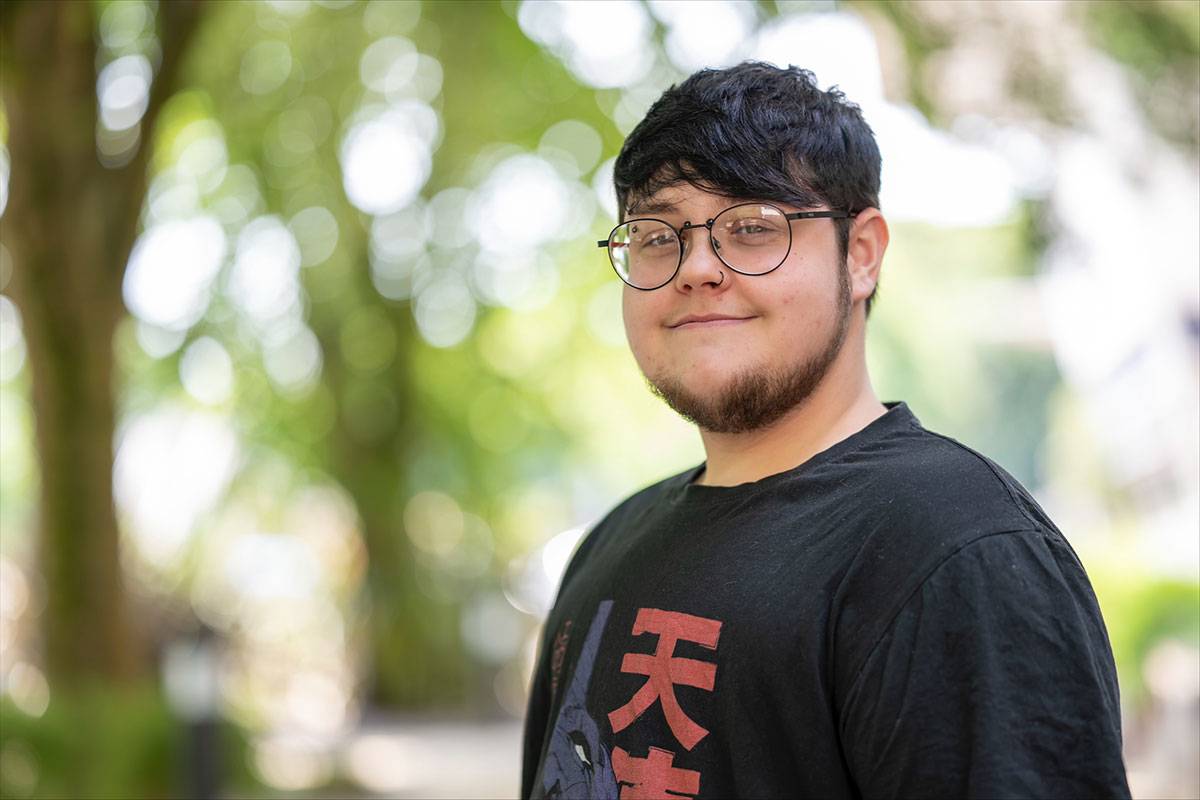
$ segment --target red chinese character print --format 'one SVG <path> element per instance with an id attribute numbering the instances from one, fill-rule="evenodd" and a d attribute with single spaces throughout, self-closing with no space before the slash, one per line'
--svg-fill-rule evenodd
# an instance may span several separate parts
<path id="1" fill-rule="evenodd" d="M 647 758 L 632 757 L 620 747 L 613 749 L 612 762 L 616 778 L 621 783 L 620 800 L 675 800 L 692 797 L 699 792 L 700 772 L 672 766 L 675 753 L 651 746 Z"/>
<path id="2" fill-rule="evenodd" d="M 682 613 L 642 607 L 638 611 L 633 627 L 633 634 L 656 633 L 659 637 L 655 654 L 625 653 L 620 670 L 625 673 L 645 675 L 648 679 L 629 702 L 608 714 L 613 733 L 621 731 L 643 714 L 656 700 L 660 700 L 663 713 L 674 737 L 689 751 L 709 732 L 686 715 L 676 698 L 674 685 L 679 684 L 713 691 L 716 664 L 672 655 L 679 640 L 695 642 L 710 650 L 716 650 L 722 622 Z"/>

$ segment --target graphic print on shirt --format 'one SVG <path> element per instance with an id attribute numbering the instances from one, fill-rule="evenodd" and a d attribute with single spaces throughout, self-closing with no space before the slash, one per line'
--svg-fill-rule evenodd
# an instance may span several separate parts
<path id="1" fill-rule="evenodd" d="M 548 751 L 543 762 L 542 785 L 546 798 L 595 798 L 599 800 L 616 800 L 618 796 L 617 784 L 608 752 L 601 741 L 600 728 L 587 712 L 587 692 L 600 641 L 613 604 L 610 599 L 599 604 L 564 696 L 551 736 Z"/>
<path id="2" fill-rule="evenodd" d="M 563 623 L 553 643 L 550 668 L 551 674 L 551 698 L 552 702 L 557 696 L 559 682 L 567 648 L 570 638 L 570 633 L 573 620 L 567 619 Z"/>
<path id="3" fill-rule="evenodd" d="M 613 608 L 613 600 L 604 600 L 598 606 L 563 697 L 542 766 L 541 785 L 546 798 L 602 798 L 606 800 L 637 800 L 643 798 L 670 798 L 688 800 L 700 792 L 701 771 L 686 768 L 687 754 L 710 733 L 687 713 L 675 691 L 678 684 L 713 692 L 717 667 L 716 662 L 674 655 L 679 642 L 691 642 L 715 653 L 722 628 L 721 621 L 678 612 L 638 607 L 631 631 L 631 639 L 647 634 L 657 637 L 653 652 L 624 651 L 620 665 L 620 672 L 645 677 L 644 683 L 623 703 L 596 721 L 588 712 L 588 695 L 602 637 Z M 648 742 L 645 751 L 632 753 L 614 745 L 611 751 L 603 743 L 624 730 L 636 730 L 636 722 L 657 703 L 674 741 Z M 555 638 L 552 654 L 552 697 L 562 668 L 571 622 L 566 621 Z M 605 721 L 610 729 L 601 730 Z M 676 763 L 681 755 L 685 763 Z"/>
<path id="4" fill-rule="evenodd" d="M 624 673 L 644 675 L 648 678 L 630 700 L 607 715 L 614 734 L 628 728 L 658 700 L 672 734 L 679 744 L 690 752 L 709 732 L 690 718 L 681 706 L 675 692 L 675 684 L 695 687 L 711 692 L 715 683 L 716 663 L 674 656 L 678 641 L 694 642 L 709 650 L 716 651 L 722 622 L 684 613 L 639 607 L 632 631 L 633 636 L 649 633 L 659 636 L 654 654 L 631 652 L 624 653 L 621 669 Z M 674 765 L 676 753 L 661 747 L 650 746 L 645 756 L 632 755 L 619 747 L 613 748 L 612 761 L 617 780 L 621 785 L 621 800 L 637 798 L 691 798 L 699 792 L 701 773 Z"/>

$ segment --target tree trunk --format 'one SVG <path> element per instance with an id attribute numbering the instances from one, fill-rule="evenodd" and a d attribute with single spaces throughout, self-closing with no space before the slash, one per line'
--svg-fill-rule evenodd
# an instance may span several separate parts
<path id="1" fill-rule="evenodd" d="M 37 551 L 48 597 L 42 625 L 45 668 L 52 685 L 66 685 L 79 679 L 127 681 L 144 673 L 149 665 L 133 633 L 121 571 L 119 534 L 112 496 L 113 438 L 115 428 L 113 334 L 123 314 L 122 280 L 146 192 L 148 147 L 142 144 L 127 165 L 111 169 L 100 165 L 95 150 L 97 52 L 91 3 L 26 2 L 0 4 L 0 40 L 4 45 L 3 92 L 11 167 L 9 198 L 0 233 L 12 259 L 11 296 L 22 314 L 31 380 L 41 481 L 37 526 Z M 142 123 L 143 143 L 174 81 L 182 50 L 194 30 L 199 7 L 187 2 L 164 4 L 160 11 L 163 55 Z"/>

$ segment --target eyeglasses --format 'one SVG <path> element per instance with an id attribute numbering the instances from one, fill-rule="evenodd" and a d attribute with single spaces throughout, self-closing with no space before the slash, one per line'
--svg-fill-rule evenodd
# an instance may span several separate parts
<path id="1" fill-rule="evenodd" d="M 647 291 L 659 288 L 671 282 L 680 269 L 688 246 L 682 232 L 695 228 L 707 228 L 712 249 L 721 262 L 736 272 L 747 275 L 761 275 L 771 272 L 783 263 L 790 252 L 792 237 L 790 220 L 820 218 L 841 219 L 855 216 L 849 212 L 833 210 L 807 211 L 787 213 L 773 205 L 764 203 L 744 203 L 727 208 L 703 224 L 684 223 L 678 230 L 663 220 L 651 218 L 636 218 L 616 226 L 607 239 L 596 244 L 607 249 L 613 268 L 624 282 L 633 288 Z"/>

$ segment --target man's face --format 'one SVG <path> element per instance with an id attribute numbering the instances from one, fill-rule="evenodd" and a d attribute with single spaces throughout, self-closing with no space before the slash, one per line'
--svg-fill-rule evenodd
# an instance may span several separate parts
<path id="1" fill-rule="evenodd" d="M 718 433 L 741 433 L 766 427 L 806 399 L 821 382 L 845 341 L 851 313 L 851 291 L 845 265 L 840 260 L 835 224 L 830 218 L 791 221 L 792 247 L 784 263 L 768 274 L 751 276 L 734 272 L 717 258 L 704 228 L 690 230 L 683 264 L 671 283 L 650 292 L 624 286 L 623 314 L 627 338 L 637 363 L 653 389 L 678 413 L 707 431 Z M 678 229 L 686 220 L 699 225 L 739 201 L 706 192 L 686 183 L 660 190 L 647 203 L 669 204 L 670 208 L 644 214 L 665 220 Z M 738 319 L 680 324 L 683 317 L 721 315 Z M 772 202 L 786 212 L 806 209 Z"/>

